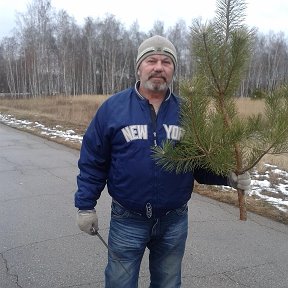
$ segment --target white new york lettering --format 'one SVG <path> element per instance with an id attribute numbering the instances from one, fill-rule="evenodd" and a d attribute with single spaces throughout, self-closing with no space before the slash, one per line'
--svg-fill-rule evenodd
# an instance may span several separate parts
<path id="1" fill-rule="evenodd" d="M 148 134 L 147 125 L 132 125 L 122 128 L 121 130 L 125 138 L 126 142 L 129 142 L 133 140 L 144 139 L 148 140 Z"/>
<path id="2" fill-rule="evenodd" d="M 129 128 L 129 126 L 122 128 L 121 130 L 125 138 L 126 142 L 130 142 L 132 139 L 132 134 Z"/>
<path id="3" fill-rule="evenodd" d="M 180 140 L 180 131 L 179 127 L 175 126 L 173 126 L 172 129 L 172 134 L 171 136 L 173 140 Z"/>
<path id="4" fill-rule="evenodd" d="M 148 139 L 148 134 L 147 125 L 138 125 L 138 131 L 139 139 Z"/>
<path id="5" fill-rule="evenodd" d="M 163 124 L 164 127 L 166 132 L 166 137 L 167 139 L 171 139 L 171 135 L 172 125 Z"/>
<path id="6" fill-rule="evenodd" d="M 132 125 L 129 127 L 132 135 L 132 139 L 130 140 L 133 140 L 138 139 L 138 128 L 137 130 L 138 126 L 139 125 Z"/>
<path id="7" fill-rule="evenodd" d="M 179 140 L 178 141 L 183 137 L 184 131 L 181 127 L 175 125 L 171 125 L 163 124 L 164 128 L 165 128 L 166 134 L 167 139 L 175 140 Z"/>

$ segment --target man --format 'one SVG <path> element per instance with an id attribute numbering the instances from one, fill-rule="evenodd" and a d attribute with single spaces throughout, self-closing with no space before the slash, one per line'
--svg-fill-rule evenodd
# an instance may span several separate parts
<path id="1" fill-rule="evenodd" d="M 173 288 L 181 286 L 181 264 L 184 253 L 188 227 L 188 212 L 187 203 L 191 196 L 195 179 L 200 183 L 219 185 L 228 185 L 227 177 L 223 177 L 201 169 L 196 170 L 192 173 L 186 173 L 178 174 L 166 171 L 155 163 L 151 147 L 160 144 L 167 139 L 180 141 L 182 130 L 179 124 L 179 98 L 171 92 L 170 87 L 177 64 L 176 50 L 173 44 L 165 38 L 157 35 L 145 40 L 139 47 L 136 62 L 136 72 L 139 79 L 133 88 L 129 88 L 114 95 L 102 104 L 84 135 L 79 162 L 80 173 L 77 178 L 78 190 L 75 195 L 75 206 L 79 208 L 77 222 L 81 230 L 91 235 L 95 235 L 98 230 L 98 220 L 95 207 L 102 191 L 107 183 L 108 191 L 112 198 L 110 227 L 108 243 L 108 262 L 105 272 L 105 287 L 120 288 L 131 288 L 138 287 L 138 277 L 141 262 L 146 246 L 149 250 L 150 288 Z M 239 177 L 234 174 L 233 186 L 249 190 L 250 180 L 249 174 Z"/>

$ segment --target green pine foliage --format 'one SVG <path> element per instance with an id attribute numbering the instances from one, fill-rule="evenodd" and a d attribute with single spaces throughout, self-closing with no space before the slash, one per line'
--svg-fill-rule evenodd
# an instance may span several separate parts
<path id="1" fill-rule="evenodd" d="M 185 132 L 182 140 L 178 144 L 168 140 L 162 147 L 154 147 L 154 156 L 158 164 L 162 166 L 169 171 L 176 169 L 177 173 L 191 171 L 197 167 L 202 167 L 221 175 L 227 175 L 231 170 L 239 174 L 249 170 L 255 166 L 265 154 L 278 154 L 288 152 L 288 87 L 282 87 L 265 97 L 266 106 L 265 115 L 256 115 L 243 119 L 237 112 L 235 101 L 235 97 L 247 68 L 252 50 L 254 35 L 254 31 L 247 28 L 244 24 L 246 3 L 240 0 L 222 0 L 217 2 L 216 18 L 204 24 L 196 20 L 191 29 L 192 41 L 196 71 L 194 78 L 181 84 L 181 96 L 183 100 L 181 107 L 181 126 Z"/>

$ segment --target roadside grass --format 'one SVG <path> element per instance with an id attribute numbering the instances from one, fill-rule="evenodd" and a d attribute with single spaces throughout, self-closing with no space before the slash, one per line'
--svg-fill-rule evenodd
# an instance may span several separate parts
<path id="1" fill-rule="evenodd" d="M 83 95 L 79 96 L 75 96 L 65 97 L 61 96 L 51 97 L 41 97 L 29 99 L 0 99 L 0 107 L 2 112 L 11 112 L 18 113 L 18 115 L 28 116 L 38 120 L 39 121 L 43 119 L 67 122 L 67 123 L 87 126 L 91 120 L 98 108 L 107 97 L 100 95 Z"/>
<path id="2" fill-rule="evenodd" d="M 3 113 L 13 115 L 16 119 L 23 120 L 27 120 L 40 123 L 48 127 L 55 127 L 59 124 L 64 130 L 73 129 L 77 135 L 82 135 L 85 133 L 86 129 L 99 107 L 107 97 L 102 95 L 83 95 L 79 96 L 72 96 L 66 97 L 62 96 L 34 98 L 30 99 L 0 99 L 0 111 Z M 71 148 L 80 149 L 81 144 L 75 143 L 71 143 L 62 139 L 55 138 L 53 141 L 70 147 Z M 36 129 L 27 131 L 45 138 L 50 139 L 49 136 L 41 134 L 41 130 Z"/>
<path id="3" fill-rule="evenodd" d="M 99 107 L 107 97 L 102 95 L 83 95 L 79 96 L 74 96 L 66 97 L 62 96 L 25 99 L 0 99 L 0 112 L 4 114 L 9 114 L 20 120 L 28 120 L 34 122 L 38 122 L 48 127 L 54 127 L 60 124 L 63 129 L 72 129 L 79 135 L 83 135 L 91 120 Z M 274 220 L 288 225 L 288 213 L 283 212 L 260 198 L 253 196 L 246 196 L 246 210 Z M 201 185 L 196 183 L 194 192 L 213 199 L 238 207 L 238 198 L 236 190 L 221 190 L 215 186 Z M 237 100 L 237 107 L 240 115 L 244 117 L 257 113 L 264 113 L 264 101 L 242 98 Z M 256 167 L 259 172 L 263 169 L 265 162 L 274 165 L 288 172 L 288 156 L 284 155 L 272 156 L 266 154 Z M 40 130 L 35 129 L 26 131 L 70 147 L 74 149 L 80 149 L 81 144 L 71 142 L 56 138 L 52 139 L 42 134 Z"/>

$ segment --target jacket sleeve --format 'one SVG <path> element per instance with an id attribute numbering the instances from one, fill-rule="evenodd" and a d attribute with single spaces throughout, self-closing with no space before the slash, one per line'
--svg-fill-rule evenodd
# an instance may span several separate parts
<path id="1" fill-rule="evenodd" d="M 227 176 L 223 176 L 215 174 L 208 170 L 202 168 L 198 168 L 194 170 L 193 175 L 195 179 L 199 184 L 216 185 L 220 185 L 229 186 Z"/>
<path id="2" fill-rule="evenodd" d="M 106 184 L 110 161 L 110 144 L 109 137 L 106 133 L 106 117 L 104 117 L 104 112 L 101 106 L 90 124 L 83 138 L 78 165 L 80 171 L 77 177 L 77 184 L 78 188 L 75 194 L 75 206 L 81 210 L 86 210 L 93 209 L 96 205 L 99 198 Z"/>

